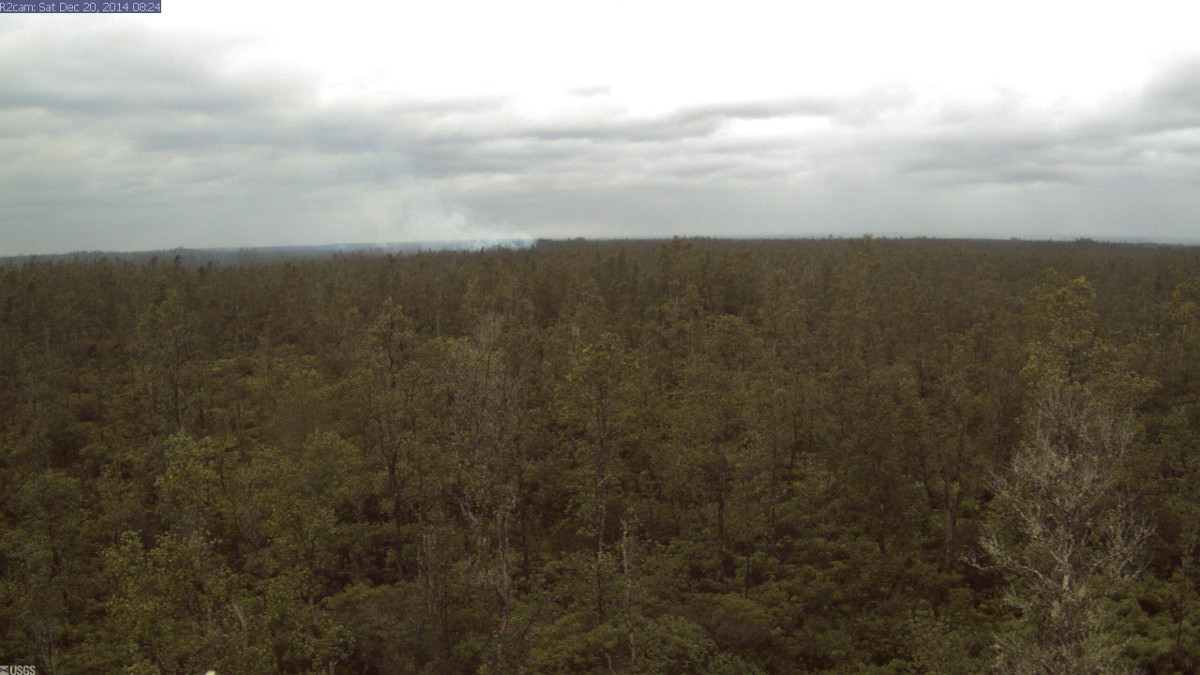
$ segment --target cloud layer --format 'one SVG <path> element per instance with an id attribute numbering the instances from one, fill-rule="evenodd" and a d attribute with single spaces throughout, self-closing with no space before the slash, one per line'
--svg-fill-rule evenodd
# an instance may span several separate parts
<path id="1" fill-rule="evenodd" d="M 396 90 L 332 97 L 323 74 L 263 54 L 254 39 L 156 30 L 130 23 L 55 24 L 24 17 L 0 25 L 0 255 L 79 250 L 377 242 L 529 235 L 541 237 L 897 235 L 1116 238 L 1200 243 L 1200 58 L 1165 63 L 1145 84 L 1095 101 L 1049 100 L 1011 89 L 987 88 L 962 95 L 903 82 L 887 82 L 849 92 L 742 98 L 640 109 L 604 83 L 562 89 L 550 104 L 538 105 L 519 95 L 433 96 Z"/>

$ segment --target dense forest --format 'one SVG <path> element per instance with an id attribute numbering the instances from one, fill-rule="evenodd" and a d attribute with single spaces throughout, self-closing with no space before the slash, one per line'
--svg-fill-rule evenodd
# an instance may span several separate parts
<path id="1" fill-rule="evenodd" d="M 1200 664 L 1200 248 L 1070 243 L 866 239 L 782 241 L 541 242 L 529 249 L 387 255 L 349 254 L 238 265 L 33 259 L 0 267 L 0 663 L 37 665 L 40 673 L 790 673 L 1193 673 Z"/>

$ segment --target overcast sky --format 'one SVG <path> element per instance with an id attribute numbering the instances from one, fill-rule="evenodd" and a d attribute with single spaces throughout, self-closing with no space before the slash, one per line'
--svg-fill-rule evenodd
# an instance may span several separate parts
<path id="1" fill-rule="evenodd" d="M 162 15 L 0 15 L 0 255 L 77 251 L 381 242 L 500 237 L 793 236 L 860 235 L 1126 239 L 1200 244 L 1200 4 L 1193 2 L 863 2 L 454 1 L 244 3 L 221 0 L 164 0 Z"/>

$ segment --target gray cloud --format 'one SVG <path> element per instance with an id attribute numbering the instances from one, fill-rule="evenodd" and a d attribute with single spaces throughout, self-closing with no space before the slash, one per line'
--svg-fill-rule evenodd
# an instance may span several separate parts
<path id="1" fill-rule="evenodd" d="M 240 55 L 254 47 L 250 39 L 158 34 L 129 25 L 114 24 L 73 33 L 48 22 L 0 27 L 0 55 L 5 65 L 0 85 L 7 106 L 45 106 L 64 113 L 84 114 L 90 117 L 119 116 L 142 113 L 183 112 L 218 114 L 233 109 L 244 111 L 267 110 L 298 103 L 311 94 L 314 76 L 278 64 L 249 67 L 239 62 Z"/>
<path id="2" fill-rule="evenodd" d="M 508 235 L 517 230 L 544 237 L 594 236 L 898 234 L 964 236 L 1085 236 L 1195 240 L 1200 206 L 1200 60 L 1179 63 L 1157 74 L 1143 89 L 1093 106 L 1035 103 L 1015 92 L 998 91 L 984 100 L 948 100 L 895 83 L 845 96 L 801 96 L 688 105 L 658 114 L 633 114 L 605 84 L 566 90 L 571 106 L 533 118 L 508 96 L 430 100 L 399 94 L 388 100 L 322 100 L 320 76 L 284 64 L 247 60 L 257 45 L 251 40 L 156 34 L 121 26 L 63 35 L 29 21 L 0 25 L 0 103 L 0 254 L 94 249 L 299 244 Z"/>
<path id="3" fill-rule="evenodd" d="M 538 141 L 539 135 L 513 129 L 512 137 L 529 139 L 513 167 L 516 177 L 504 194 L 481 194 L 473 204 L 509 219 L 561 223 L 597 235 L 613 233 L 667 235 L 683 231 L 711 234 L 931 234 L 935 235 L 1148 238 L 1168 241 L 1195 240 L 1198 201 L 1193 190 L 1200 173 L 1191 70 L 1183 66 L 1151 82 L 1146 88 L 1094 110 L 1077 110 L 1065 105 L 1040 109 L 1014 93 L 999 92 L 994 100 L 924 109 L 920 97 L 895 90 L 844 98 L 753 101 L 691 108 L 634 124 L 617 116 L 592 126 L 568 163 L 573 167 L 592 166 L 564 186 L 563 148 Z M 740 120 L 810 118 L 827 123 L 812 133 L 778 138 L 730 138 L 721 132 Z M 658 134 L 650 144 L 644 134 L 628 134 L 630 128 L 677 129 L 674 137 Z"/>
<path id="4" fill-rule="evenodd" d="M 1145 131 L 1168 131 L 1182 129 L 1195 129 L 1200 127 L 1200 58 L 1178 63 L 1165 71 L 1160 73 L 1148 83 L 1142 96 L 1143 123 Z"/>
<path id="5" fill-rule="evenodd" d="M 105 31 L 65 37 L 6 26 L 0 38 L 0 157 L 0 214 L 7 226 L 0 253 L 45 252 L 99 248 L 295 244 L 470 237 L 500 229 L 418 187 L 409 158 L 410 136 L 403 122 L 380 111 L 319 104 L 320 79 L 282 64 L 246 68 L 237 61 L 245 42 L 161 37 L 130 31 Z M 410 114 L 434 116 L 473 108 L 471 102 L 434 102 L 411 106 Z"/>

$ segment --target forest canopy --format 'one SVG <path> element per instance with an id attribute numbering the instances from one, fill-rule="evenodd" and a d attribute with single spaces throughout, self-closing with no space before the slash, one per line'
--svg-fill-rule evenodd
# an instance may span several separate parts
<path id="1" fill-rule="evenodd" d="M 1200 667 L 1200 453 L 1200 248 L 1076 243 L 865 240 L 541 242 L 529 249 L 384 255 L 359 253 L 231 265 L 109 259 L 26 261 L 0 267 L 0 663 L 36 665 L 44 673 L 558 673 L 765 673 L 1196 672 Z"/>

